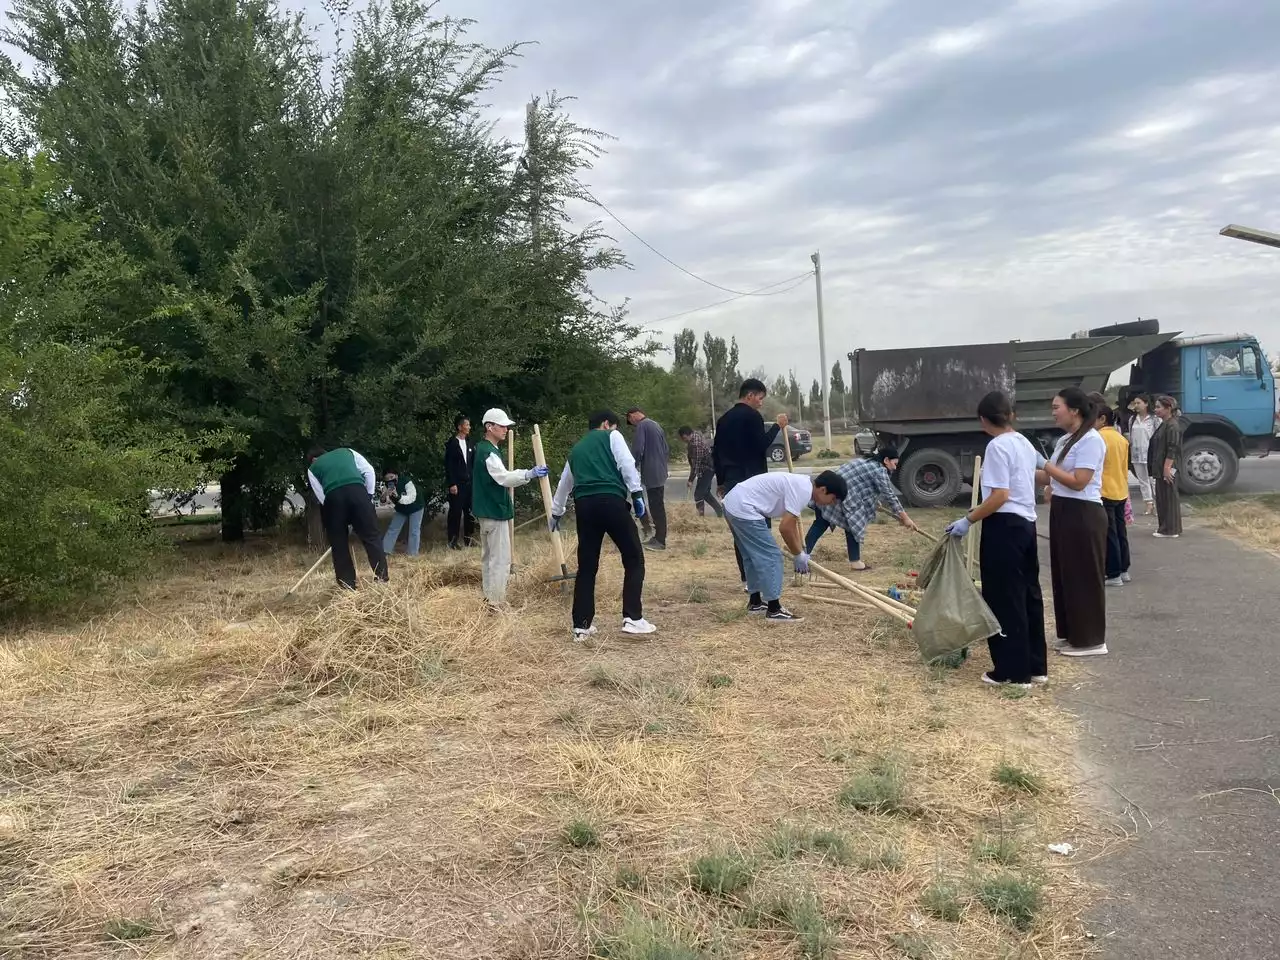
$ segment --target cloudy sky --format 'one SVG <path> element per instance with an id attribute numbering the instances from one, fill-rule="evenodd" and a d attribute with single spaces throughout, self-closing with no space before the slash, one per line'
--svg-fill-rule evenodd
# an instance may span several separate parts
<path id="1" fill-rule="evenodd" d="M 644 240 L 693 273 L 733 291 L 751 291 L 807 272 L 815 249 L 823 258 L 828 366 L 852 349 L 1062 336 L 1087 326 L 1151 316 L 1187 332 L 1255 332 L 1269 353 L 1280 351 L 1280 251 L 1217 236 L 1227 222 L 1280 229 L 1280 3 L 1268 0 L 440 0 L 440 12 L 477 20 L 471 37 L 493 44 L 533 41 L 490 99 L 501 130 L 516 139 L 527 96 L 551 89 L 575 96 L 574 118 L 618 138 L 590 176 L 593 193 Z M 652 325 L 666 342 L 682 326 L 739 338 L 743 371 L 760 366 L 810 379 L 819 371 L 813 281 L 667 319 L 732 296 L 678 271 L 605 217 L 635 269 L 600 279 L 597 292 L 616 302 L 629 297 L 635 319 Z M 285 0 L 285 4 L 319 15 L 320 0 Z"/>
<path id="2" fill-rule="evenodd" d="M 1090 325 L 1150 316 L 1191 332 L 1252 331 L 1280 352 L 1280 251 L 1217 236 L 1227 222 L 1280 229 L 1280 3 L 1251 0 L 620 0 L 605 4 L 580 0 L 445 0 L 441 8 L 477 19 L 474 35 L 487 41 L 536 40 L 493 98 L 496 109 L 517 112 L 527 94 L 550 88 L 578 96 L 574 116 L 619 138 L 590 176 L 594 194 L 646 241 L 695 274 L 743 292 L 805 272 L 814 249 L 822 250 L 829 364 L 854 348 L 1059 336 Z M 739 339 L 744 367 L 794 368 L 807 380 L 818 370 L 813 284 L 773 297 L 750 297 L 668 321 L 661 318 L 729 297 L 677 271 L 611 224 L 635 269 L 600 283 L 602 294 L 631 298 L 634 316 L 668 335 L 684 325 Z"/>

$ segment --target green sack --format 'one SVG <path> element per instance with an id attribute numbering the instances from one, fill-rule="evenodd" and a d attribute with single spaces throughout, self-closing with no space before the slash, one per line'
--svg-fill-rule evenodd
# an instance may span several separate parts
<path id="1" fill-rule="evenodd" d="M 1000 624 L 985 602 L 969 574 L 960 539 L 945 535 L 927 559 L 920 572 L 919 581 L 923 592 L 911 630 L 925 662 L 953 653 L 1001 632 Z"/>

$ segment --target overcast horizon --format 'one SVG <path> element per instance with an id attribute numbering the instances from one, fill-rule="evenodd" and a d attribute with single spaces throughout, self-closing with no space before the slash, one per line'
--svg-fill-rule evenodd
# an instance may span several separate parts
<path id="1" fill-rule="evenodd" d="M 470 38 L 496 46 L 532 40 L 488 99 L 500 133 L 518 142 L 525 101 L 550 89 L 576 98 L 569 111 L 577 122 L 617 137 L 587 177 L 591 191 L 648 243 L 691 272 L 739 292 L 807 273 L 811 252 L 822 250 L 828 367 L 852 349 L 1062 337 L 1088 327 L 1156 316 L 1165 330 L 1255 333 L 1269 354 L 1280 352 L 1280 321 L 1269 303 L 1280 295 L 1280 251 L 1218 236 L 1229 221 L 1280 231 L 1280 4 L 1225 0 L 1210 5 L 1183 0 L 827 0 L 706 0 L 700 7 L 671 0 L 600 5 L 563 0 L 517 5 L 507 0 L 442 0 L 439 13 L 477 19 Z M 615 304 L 629 297 L 634 321 L 654 327 L 666 345 L 682 326 L 740 341 L 740 370 L 794 371 L 806 385 L 819 371 L 813 282 L 803 280 L 780 296 L 743 298 L 673 319 L 663 319 L 731 297 L 672 268 L 599 210 L 580 211 L 602 220 L 634 268 L 595 278 L 595 292 Z M 285 4 L 303 9 L 318 27 L 326 21 L 318 0 Z"/>

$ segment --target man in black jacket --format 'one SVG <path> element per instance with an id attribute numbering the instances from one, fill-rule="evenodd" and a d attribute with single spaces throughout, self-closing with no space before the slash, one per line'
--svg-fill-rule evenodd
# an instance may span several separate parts
<path id="1" fill-rule="evenodd" d="M 470 426 L 469 418 L 461 415 L 455 419 L 455 436 L 446 443 L 444 461 L 448 499 L 447 532 L 450 549 L 462 549 L 462 545 L 473 546 L 476 523 L 471 511 L 472 497 L 472 473 L 474 457 L 474 447 L 469 440 Z M 463 541 L 458 540 L 461 534 Z"/>
<path id="2" fill-rule="evenodd" d="M 763 418 L 759 411 L 767 394 L 767 388 L 763 382 L 754 378 L 748 378 L 741 384 L 738 403 L 725 412 L 717 421 L 712 450 L 712 458 L 721 500 L 739 483 L 751 477 L 768 472 L 767 451 L 774 441 L 780 428 L 785 429 L 789 421 L 786 414 L 779 414 L 776 424 L 766 430 Z M 741 555 L 735 544 L 735 555 L 741 579 L 745 585 L 746 577 Z"/>

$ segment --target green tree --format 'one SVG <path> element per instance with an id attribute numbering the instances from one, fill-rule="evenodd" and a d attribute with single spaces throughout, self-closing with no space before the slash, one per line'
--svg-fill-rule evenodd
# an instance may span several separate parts
<path id="1" fill-rule="evenodd" d="M 66 187 L 44 154 L 29 160 L 0 159 L 0 395 L 0 444 L 5 452 L 5 469 L 0 472 L 0 613 L 47 605 L 105 585 L 138 570 L 159 541 L 148 514 L 149 490 L 191 486 L 198 476 L 196 445 L 177 432 L 156 429 L 142 412 L 156 368 L 111 342 L 76 337 L 52 338 L 47 331 L 73 329 L 82 317 L 108 311 L 125 312 L 147 299 L 138 266 L 112 244 L 95 239 L 96 225 L 67 197 Z"/>
<path id="2" fill-rule="evenodd" d="M 821 407 L 823 394 L 820 382 L 816 378 L 812 382 L 809 393 L 809 402 L 811 406 Z"/>
<path id="3" fill-rule="evenodd" d="M 696 335 L 692 329 L 685 328 L 673 337 L 674 364 L 673 369 L 679 371 L 686 371 L 691 375 L 695 369 L 698 359 L 698 347 Z"/>
<path id="4" fill-rule="evenodd" d="M 830 381 L 830 390 L 833 395 L 838 393 L 843 394 L 846 389 L 841 366 L 839 361 L 832 366 Z"/>

